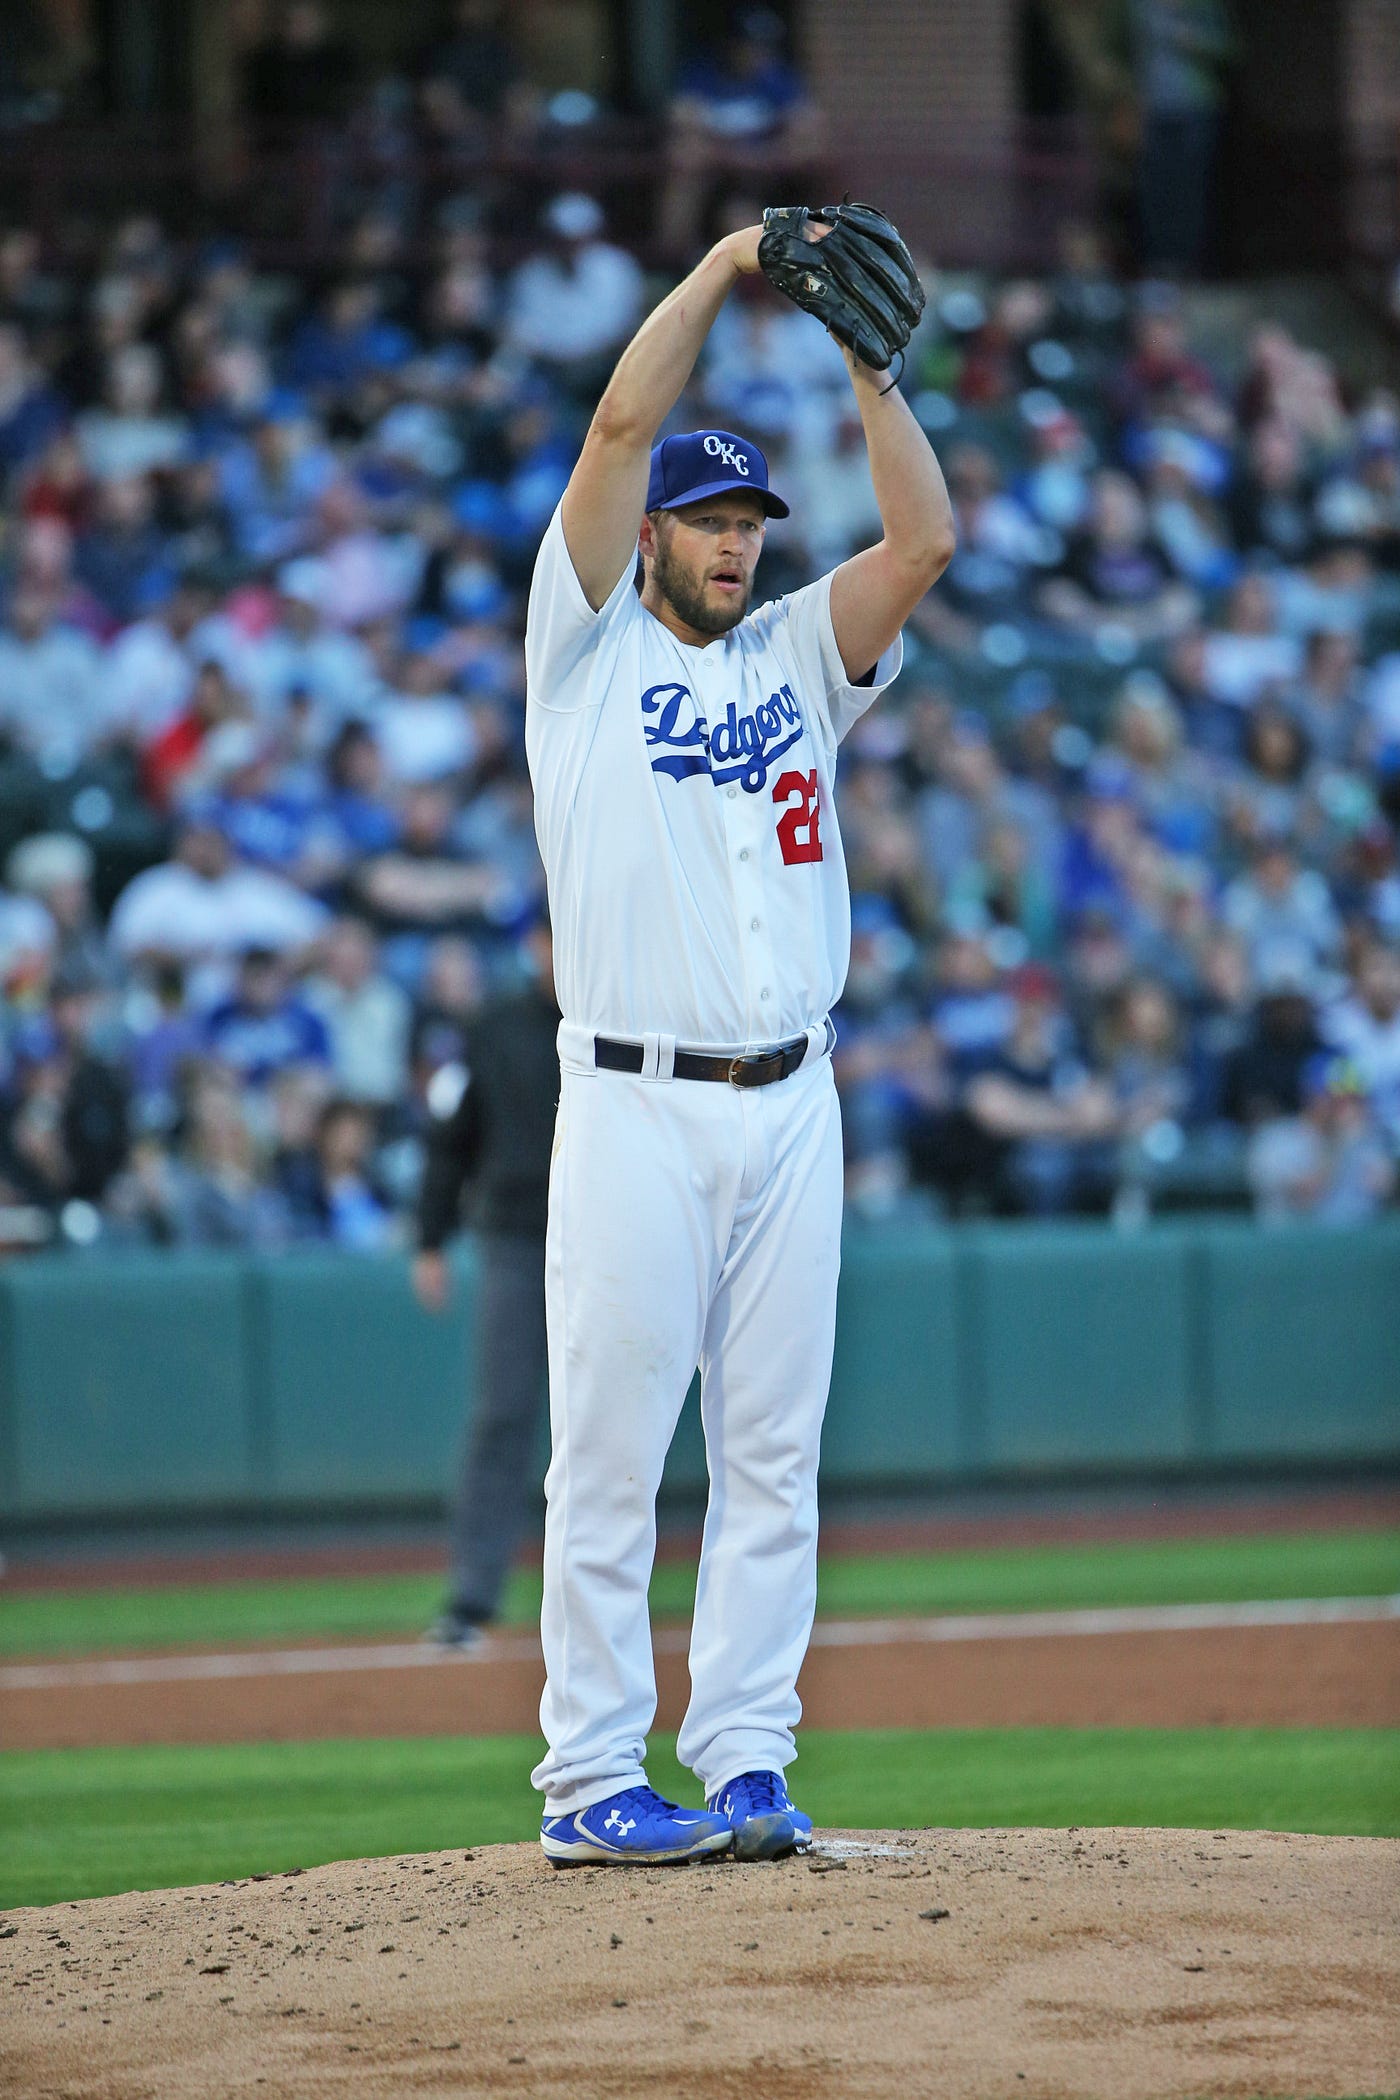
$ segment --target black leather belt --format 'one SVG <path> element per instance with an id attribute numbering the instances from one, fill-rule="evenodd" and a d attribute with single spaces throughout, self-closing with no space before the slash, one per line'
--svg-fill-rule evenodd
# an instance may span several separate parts
<path id="1" fill-rule="evenodd" d="M 808 1053 L 809 1041 L 805 1034 L 791 1039 L 767 1051 L 726 1056 L 676 1049 L 672 1071 L 676 1079 L 725 1082 L 740 1088 L 760 1087 L 788 1078 L 801 1067 Z M 640 1043 L 598 1036 L 594 1037 L 595 1061 L 600 1068 L 638 1074 L 643 1070 L 644 1050 Z M 835 1042 L 835 1031 L 829 1019 L 826 1024 L 826 1049 L 829 1053 Z"/>

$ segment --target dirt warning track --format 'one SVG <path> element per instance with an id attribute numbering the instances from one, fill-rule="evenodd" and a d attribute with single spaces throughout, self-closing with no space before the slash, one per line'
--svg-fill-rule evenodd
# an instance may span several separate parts
<path id="1" fill-rule="evenodd" d="M 1371 1598 L 999 1616 L 995 1618 L 818 1622 L 800 1686 L 807 1724 L 814 1727 L 1319 1725 L 1400 1725 L 1400 1599 Z M 283 1741 L 350 1737 L 535 1733 L 543 1678 L 538 1642 L 531 1636 L 502 1635 L 464 1659 L 415 1643 L 288 1647 L 14 1663 L 0 1668 L 0 1749 L 41 1748 L 123 1743 Z M 685 1629 L 663 1626 L 655 1639 L 661 1728 L 678 1726 L 688 1691 Z"/>

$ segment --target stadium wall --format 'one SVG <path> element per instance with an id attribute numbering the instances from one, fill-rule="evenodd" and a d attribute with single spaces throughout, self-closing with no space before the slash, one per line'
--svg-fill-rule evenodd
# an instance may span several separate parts
<path id="1" fill-rule="evenodd" d="M 1400 1461 L 1400 1219 L 1360 1231 L 1262 1233 L 1244 1223 L 1167 1223 L 1132 1236 L 1094 1225 L 850 1230 L 846 1239 L 835 1372 L 823 1452 L 827 1485 L 883 1489 L 1001 1477 L 1033 1479 Z M 0 1271 L 0 1518 L 13 1524 L 260 1511 L 424 1508 L 440 1500 L 469 1403 L 474 1257 L 461 1247 L 451 1310 L 433 1319 L 414 1305 L 405 1263 L 307 1252 L 266 1259 L 173 1254 L 32 1259 Z M 705 1475 L 693 1394 L 667 1469 L 672 1491 L 695 1492 Z"/>

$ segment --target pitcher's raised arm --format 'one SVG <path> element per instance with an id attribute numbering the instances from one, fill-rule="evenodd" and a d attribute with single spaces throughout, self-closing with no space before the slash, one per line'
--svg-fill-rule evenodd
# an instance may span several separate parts
<path id="1" fill-rule="evenodd" d="M 739 275 L 756 273 L 759 229 L 755 225 L 724 237 L 651 313 L 624 352 L 599 403 L 563 499 L 562 522 L 568 553 L 585 594 L 596 611 L 606 602 L 634 554 L 646 495 L 650 452 L 659 429 L 688 380 L 708 332 Z"/>

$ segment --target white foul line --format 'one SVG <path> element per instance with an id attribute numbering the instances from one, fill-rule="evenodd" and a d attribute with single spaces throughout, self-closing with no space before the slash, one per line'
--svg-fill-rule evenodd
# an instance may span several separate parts
<path id="1" fill-rule="evenodd" d="M 812 1647 L 866 1647 L 1319 1625 L 1400 1620 L 1400 1595 L 1369 1597 L 1198 1604 L 914 1618 L 818 1620 L 812 1632 Z M 85 1660 L 0 1667 L 0 1692 L 415 1669 L 496 1661 L 540 1662 L 540 1647 L 534 1636 L 491 1636 L 477 1650 L 464 1654 L 426 1642 Z M 690 1639 L 686 1627 L 659 1628 L 654 1644 L 658 1654 L 686 1653 Z"/>

